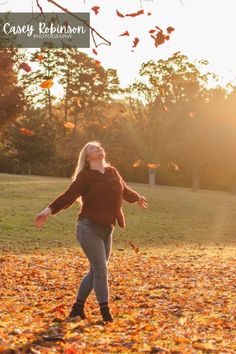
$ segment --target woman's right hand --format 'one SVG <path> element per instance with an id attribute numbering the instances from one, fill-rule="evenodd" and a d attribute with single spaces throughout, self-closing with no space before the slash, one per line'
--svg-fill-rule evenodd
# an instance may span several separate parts
<path id="1" fill-rule="evenodd" d="M 43 210 L 35 217 L 34 222 L 35 227 L 39 227 L 37 228 L 43 227 L 44 224 L 47 218 L 51 213 L 51 209 L 48 207 Z"/>

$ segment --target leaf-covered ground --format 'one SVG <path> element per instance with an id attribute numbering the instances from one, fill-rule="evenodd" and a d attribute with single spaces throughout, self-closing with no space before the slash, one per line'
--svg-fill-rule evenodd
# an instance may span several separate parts
<path id="1" fill-rule="evenodd" d="M 37 250 L 33 253 L 20 255 L 4 251 L 0 258 L 1 280 L 0 296 L 1 300 L 0 305 L 1 320 L 0 325 L 0 353 L 13 353 L 127 353 L 236 353 L 236 253 L 234 247 L 207 247 L 200 244 L 194 246 L 162 248 L 158 249 L 142 248 L 137 252 L 131 247 L 113 249 L 109 263 L 110 303 L 115 322 L 104 324 L 101 319 L 94 291 L 90 295 L 86 304 L 87 320 L 65 321 L 75 297 L 76 290 L 83 275 L 87 271 L 88 263 L 80 248 L 55 248 L 47 251 Z"/>

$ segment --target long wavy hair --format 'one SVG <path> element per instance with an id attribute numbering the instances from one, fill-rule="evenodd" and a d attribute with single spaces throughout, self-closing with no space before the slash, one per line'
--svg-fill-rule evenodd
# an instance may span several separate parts
<path id="1" fill-rule="evenodd" d="M 79 154 L 76 167 L 71 177 L 72 179 L 72 181 L 74 181 L 79 173 L 81 171 L 85 168 L 90 168 L 90 164 L 88 160 L 87 159 L 87 146 L 91 144 L 95 144 L 100 146 L 103 145 L 99 142 L 101 141 L 93 140 L 95 141 L 88 141 L 82 148 Z M 105 157 L 104 160 L 104 166 L 106 167 L 111 165 L 110 162 L 105 160 Z M 80 195 L 80 197 L 75 200 L 82 205 L 82 198 Z"/>

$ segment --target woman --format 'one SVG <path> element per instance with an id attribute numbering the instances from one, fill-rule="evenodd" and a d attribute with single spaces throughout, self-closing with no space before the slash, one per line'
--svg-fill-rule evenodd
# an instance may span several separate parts
<path id="1" fill-rule="evenodd" d="M 82 280 L 77 293 L 76 298 L 69 315 L 69 319 L 78 316 L 84 319 L 86 318 L 84 307 L 86 300 L 93 288 L 100 308 L 100 312 L 104 322 L 113 321 L 112 315 L 110 311 L 109 302 L 108 270 L 107 266 L 112 244 L 112 236 L 117 220 L 120 227 L 125 227 L 125 220 L 122 208 L 122 199 L 130 203 L 137 203 L 143 208 L 147 208 L 147 201 L 145 197 L 140 195 L 126 185 L 122 178 L 115 167 L 106 162 L 104 149 L 99 141 L 89 141 L 82 149 L 79 155 L 78 162 L 74 173 L 72 177 L 73 181 L 66 191 L 60 195 L 35 217 L 35 227 L 42 227 L 45 221 L 50 214 L 54 215 L 63 209 L 65 209 L 72 205 L 75 200 L 79 201 L 83 205 L 77 217 L 76 230 L 77 239 L 81 247 L 88 259 L 91 267 Z"/>

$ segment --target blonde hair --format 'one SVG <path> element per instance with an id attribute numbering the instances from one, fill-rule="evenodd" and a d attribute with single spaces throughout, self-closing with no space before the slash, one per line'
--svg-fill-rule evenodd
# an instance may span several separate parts
<path id="1" fill-rule="evenodd" d="M 94 140 L 95 141 L 90 141 L 85 144 L 81 150 L 79 154 L 76 167 L 71 177 L 72 179 L 72 181 L 74 181 L 79 173 L 85 168 L 90 168 L 90 165 L 88 160 L 87 159 L 87 146 L 91 144 L 101 145 L 102 144 L 98 141 Z M 110 162 L 104 159 L 104 165 L 105 167 L 110 166 Z M 75 200 L 78 202 L 82 205 L 82 198 L 80 197 Z"/>

